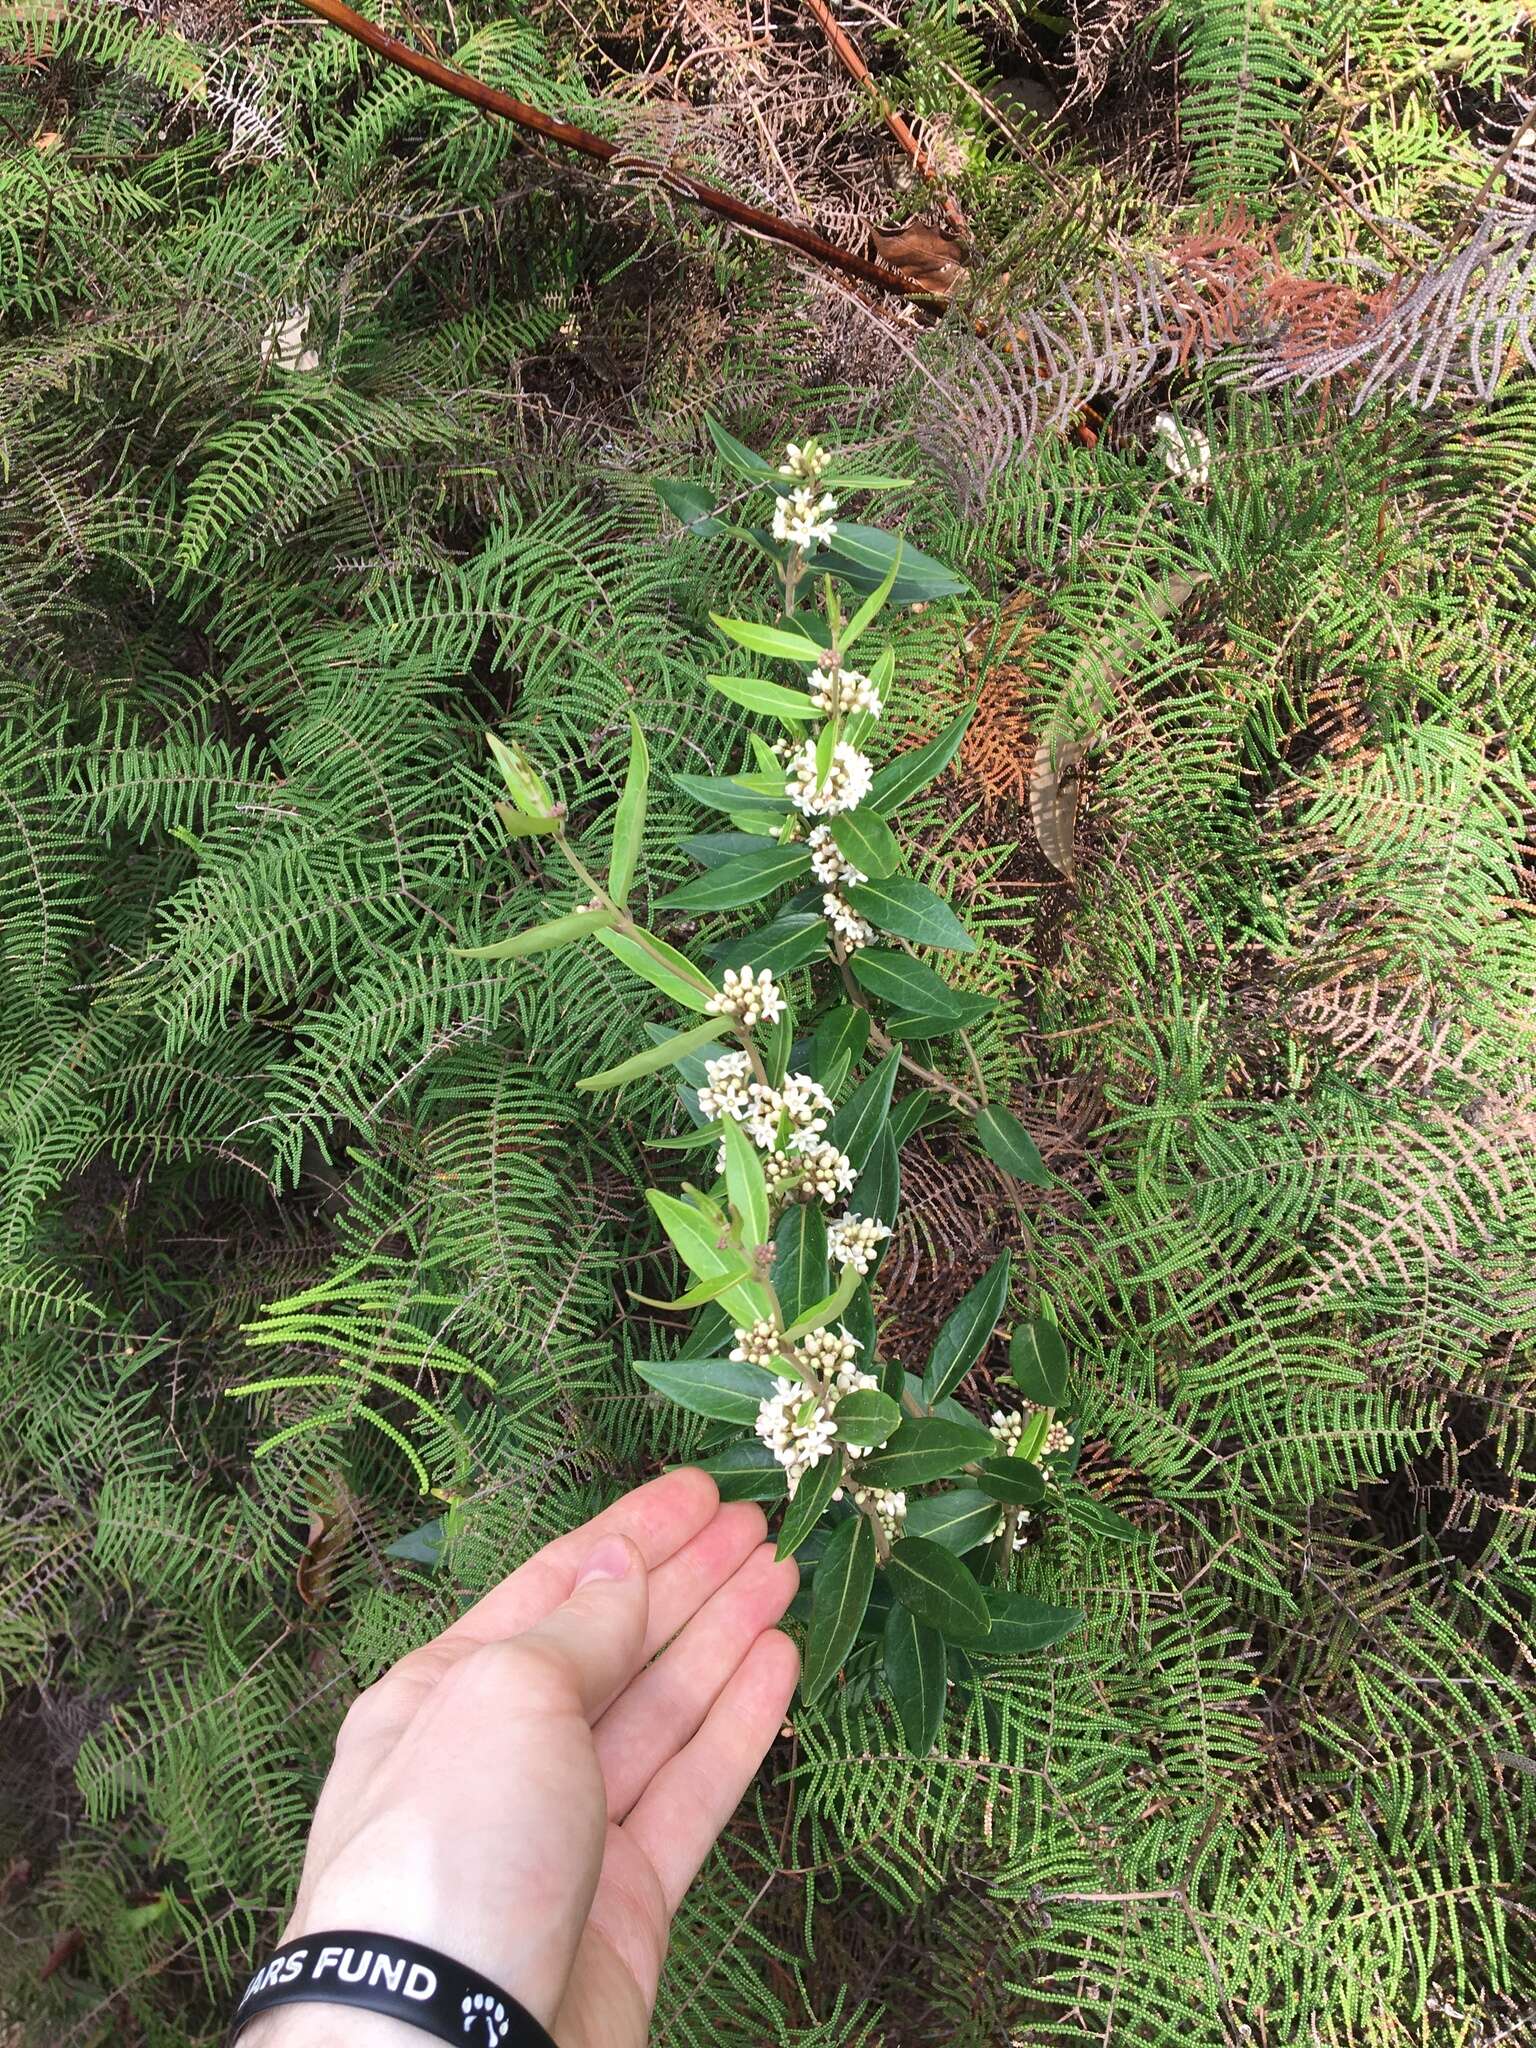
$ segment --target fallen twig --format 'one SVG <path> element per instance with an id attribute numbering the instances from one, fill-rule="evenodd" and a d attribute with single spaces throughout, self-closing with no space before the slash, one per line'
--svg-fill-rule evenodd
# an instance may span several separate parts
<path id="1" fill-rule="evenodd" d="M 606 163 L 623 153 L 619 144 L 574 124 L 550 116 L 539 109 L 415 49 L 356 12 L 342 0 L 302 0 L 308 9 L 388 60 L 452 94 L 545 139 Z M 664 179 L 668 188 L 750 233 L 780 243 L 865 282 L 910 299 L 925 300 L 933 296 L 919 282 L 889 266 L 832 243 L 809 229 L 750 205 L 686 172 L 667 166 Z"/>

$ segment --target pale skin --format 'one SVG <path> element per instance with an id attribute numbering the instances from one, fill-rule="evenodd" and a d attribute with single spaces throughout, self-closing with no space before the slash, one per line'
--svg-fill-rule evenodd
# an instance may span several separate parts
<path id="1" fill-rule="evenodd" d="M 543 1550 L 361 1696 L 347 1715 L 317 1808 L 295 1907 L 282 1939 L 344 1927 L 410 1937 L 467 1964 L 509 1991 L 566 2048 L 643 2048 L 674 1912 L 780 1729 L 799 1671 L 796 1647 L 776 1627 L 798 1584 L 793 1561 L 775 1562 L 758 1506 L 721 1503 L 707 1474 L 682 1469 L 639 1489 Z M 264 2015 L 244 2028 L 238 2048 L 404 2048 L 427 2037 L 394 2019 L 311 2003 Z"/>

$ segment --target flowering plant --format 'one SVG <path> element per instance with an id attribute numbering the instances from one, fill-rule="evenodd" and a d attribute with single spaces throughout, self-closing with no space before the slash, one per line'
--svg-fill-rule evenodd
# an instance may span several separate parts
<path id="1" fill-rule="evenodd" d="M 1048 1306 L 1013 1322 L 1008 1358 L 1019 1399 L 982 1419 L 955 1397 L 1010 1312 L 1010 1255 L 1003 1254 L 945 1320 L 920 1375 L 879 1354 L 874 1287 L 899 1212 L 901 1144 L 926 1120 L 958 1112 L 988 1156 L 1021 1181 L 1049 1180 L 1027 1131 L 1010 1112 L 961 1085 L 912 1055 L 923 1041 L 960 1041 L 991 1002 L 953 989 L 925 956 L 974 949 L 951 907 L 906 872 L 893 817 L 954 758 L 968 713 L 930 742 L 877 761 L 893 651 L 860 668 L 861 644 L 885 607 L 959 589 L 949 571 L 886 534 L 840 519 L 841 493 L 891 481 L 848 474 L 812 439 L 774 466 L 710 424 L 732 474 L 772 501 L 764 527 L 728 527 L 696 485 L 663 486 L 663 496 L 697 531 L 744 534 L 774 562 L 783 586 L 777 624 L 714 615 L 723 638 L 796 676 L 709 674 L 707 685 L 767 723 L 736 772 L 676 778 L 688 796 L 729 823 L 684 842 L 703 872 L 651 905 L 652 913 L 698 916 L 776 903 L 768 922 L 714 946 L 711 969 L 692 960 L 631 910 L 650 764 L 637 721 L 605 881 L 598 881 L 565 835 L 563 807 L 521 750 L 490 738 L 511 802 L 499 807 L 512 835 L 548 834 L 587 893 L 582 907 L 476 953 L 504 960 L 591 938 L 694 1019 L 680 1031 L 650 1026 L 651 1046 L 579 1086 L 604 1091 L 673 1067 L 692 1130 L 666 1143 L 700 1155 L 703 1183 L 647 1198 L 694 1284 L 664 1308 L 701 1311 L 681 1356 L 637 1366 L 651 1388 L 722 1427 L 704 1462 L 726 1497 L 784 1504 L 777 1549 L 799 1553 L 810 1580 L 803 1694 L 813 1700 L 851 1660 L 881 1672 L 911 1749 L 926 1752 L 937 1734 L 948 1676 L 970 1659 L 1013 1655 L 1052 1643 L 1081 1618 L 1008 1587 L 1034 1512 L 1050 1503 L 1110 1536 L 1136 1533 L 1075 1484 L 1066 1350 Z"/>

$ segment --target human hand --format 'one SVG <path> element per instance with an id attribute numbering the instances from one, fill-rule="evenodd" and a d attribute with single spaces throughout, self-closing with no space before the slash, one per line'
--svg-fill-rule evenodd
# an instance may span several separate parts
<path id="1" fill-rule="evenodd" d="M 761 1509 L 746 1503 L 722 1506 L 707 1474 L 681 1469 L 630 1493 L 593 1521 L 548 1545 L 432 1642 L 409 1654 L 352 1705 L 316 1810 L 299 1890 L 284 1939 L 344 1927 L 415 1939 L 484 1974 L 516 1997 L 565 2048 L 643 2048 L 673 1913 L 778 1731 L 799 1671 L 795 1645 L 775 1628 L 798 1584 L 793 1561 L 774 1562 Z M 238 2048 L 403 2048 L 413 2036 L 398 2020 L 312 2003 L 265 2014 L 246 2026 Z"/>

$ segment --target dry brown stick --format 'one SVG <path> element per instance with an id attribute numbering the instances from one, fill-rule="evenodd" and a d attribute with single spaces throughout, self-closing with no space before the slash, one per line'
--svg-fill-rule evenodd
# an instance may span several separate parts
<path id="1" fill-rule="evenodd" d="M 917 170 L 932 184 L 940 183 L 936 167 L 903 118 L 880 92 L 860 52 L 837 21 L 825 0 L 804 0 L 804 4 L 822 29 L 834 53 L 853 78 L 864 85 L 874 99 L 891 134 L 911 159 Z M 963 233 L 967 231 L 966 218 L 947 191 L 943 196 L 944 211 L 951 224 Z"/>
<path id="2" fill-rule="evenodd" d="M 605 163 L 621 153 L 619 144 L 562 120 L 416 50 L 339 0 L 302 0 L 308 9 L 389 61 L 489 113 L 504 117 L 527 131 Z M 811 230 L 750 205 L 685 172 L 667 168 L 667 186 L 746 231 L 787 246 L 873 286 L 916 300 L 930 300 L 932 294 L 907 274 L 829 242 Z"/>

